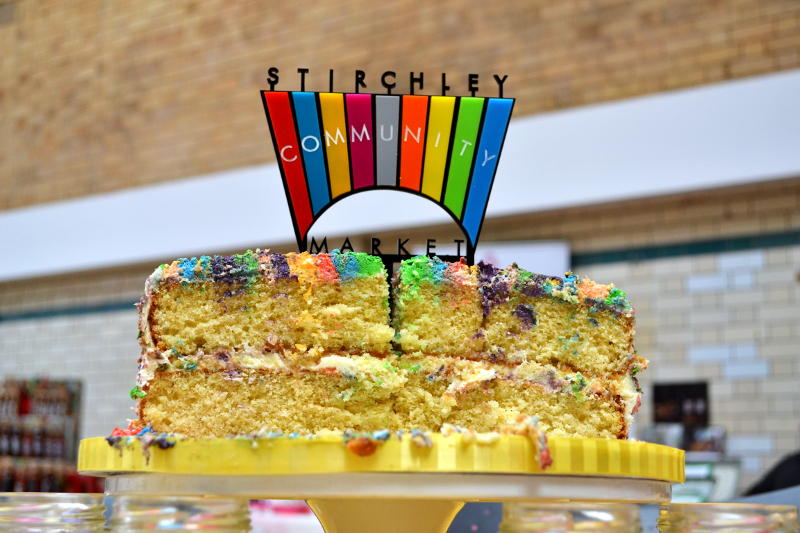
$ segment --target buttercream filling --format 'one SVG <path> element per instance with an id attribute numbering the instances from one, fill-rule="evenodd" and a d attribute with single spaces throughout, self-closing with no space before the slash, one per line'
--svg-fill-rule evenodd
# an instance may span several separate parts
<path id="1" fill-rule="evenodd" d="M 183 356 L 171 350 L 162 352 L 151 350 L 145 353 L 140 361 L 138 380 L 139 386 L 145 386 L 160 371 L 197 371 L 226 372 L 229 379 L 237 379 L 242 372 L 248 370 L 270 370 L 301 373 L 307 372 L 337 375 L 374 388 L 396 389 L 404 386 L 412 376 L 418 375 L 431 382 L 444 381 L 448 384 L 443 394 L 447 402 L 453 403 L 458 395 L 470 389 L 495 380 L 508 380 L 535 385 L 550 393 L 569 393 L 582 400 L 588 394 L 619 394 L 624 404 L 626 421 L 630 424 L 639 394 L 630 376 L 616 379 L 585 377 L 578 373 L 566 373 L 548 365 L 543 365 L 530 361 L 514 366 L 442 356 L 411 355 L 378 357 L 367 354 L 330 354 L 318 349 L 310 349 L 299 357 L 296 351 L 263 352 L 259 350 L 252 350 Z"/>

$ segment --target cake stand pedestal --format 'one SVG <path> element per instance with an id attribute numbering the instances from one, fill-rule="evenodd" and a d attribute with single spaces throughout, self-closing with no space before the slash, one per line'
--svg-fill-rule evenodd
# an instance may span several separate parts
<path id="1" fill-rule="evenodd" d="M 407 436 L 382 442 L 370 456 L 360 456 L 347 449 L 340 438 L 289 439 L 180 439 L 174 448 L 162 449 L 134 438 L 124 439 L 112 448 L 102 437 L 82 441 L 78 467 L 82 474 L 106 476 L 106 491 L 113 496 L 121 494 L 235 496 L 250 498 L 305 499 L 312 508 L 328 533 L 414 532 L 443 533 L 465 502 L 553 500 L 640 502 L 660 503 L 669 501 L 672 483 L 683 481 L 683 451 L 641 442 L 572 438 L 553 438 L 549 441 L 553 464 L 544 471 L 537 464 L 535 447 L 526 437 L 507 435 L 482 443 L 459 434 L 446 436 L 432 434 L 424 446 Z"/>

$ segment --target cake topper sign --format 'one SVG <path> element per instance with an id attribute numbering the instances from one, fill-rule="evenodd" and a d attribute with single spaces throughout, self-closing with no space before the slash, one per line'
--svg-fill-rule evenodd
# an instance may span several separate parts
<path id="1" fill-rule="evenodd" d="M 406 95 L 265 90 L 261 95 L 291 214 L 299 250 L 309 250 L 309 230 L 325 211 L 345 197 L 371 190 L 390 190 L 417 195 L 435 203 L 451 216 L 465 234 L 466 246 L 458 248 L 457 254 L 472 262 L 515 100 L 499 97 Z M 397 254 L 380 254 L 387 264 L 410 255 L 398 245 Z M 501 95 L 506 76 L 498 82 Z M 356 91 L 361 78 L 356 74 Z M 306 88 L 303 76 L 300 88 Z M 428 239 L 428 251 L 433 250 Z"/>

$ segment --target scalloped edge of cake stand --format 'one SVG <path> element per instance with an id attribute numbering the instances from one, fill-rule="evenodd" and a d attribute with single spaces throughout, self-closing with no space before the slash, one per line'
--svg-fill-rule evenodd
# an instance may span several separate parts
<path id="1" fill-rule="evenodd" d="M 346 447 L 341 437 L 289 438 L 176 439 L 171 441 L 124 438 L 113 448 L 103 437 L 82 440 L 77 467 L 81 473 L 106 477 L 106 491 L 112 495 L 125 494 L 231 496 L 249 498 L 306 499 L 328 533 L 413 532 L 443 533 L 466 501 L 501 501 L 564 500 L 662 503 L 670 500 L 672 483 L 684 480 L 684 451 L 649 443 L 600 439 L 551 437 L 549 445 L 553 465 L 544 470 L 539 465 L 536 445 L 525 436 L 501 435 L 491 439 L 479 439 L 461 434 L 430 434 L 421 440 L 406 434 L 377 443 L 371 454 L 361 456 Z"/>
<path id="2" fill-rule="evenodd" d="M 347 446 L 341 436 L 252 438 L 158 438 L 119 437 L 112 445 L 103 437 L 83 439 L 80 445 L 77 469 L 84 474 L 100 476 L 128 473 L 215 475 L 227 476 L 354 473 L 361 472 L 397 472 L 563 475 L 618 477 L 649 479 L 680 483 L 684 481 L 684 451 L 646 442 L 594 438 L 554 437 L 549 438 L 549 453 L 553 463 L 542 469 L 538 445 L 523 435 L 496 435 L 490 439 L 480 439 L 462 434 L 427 433 L 421 439 L 406 433 L 400 435 L 394 434 L 381 441 L 369 441 L 368 450 Z"/>

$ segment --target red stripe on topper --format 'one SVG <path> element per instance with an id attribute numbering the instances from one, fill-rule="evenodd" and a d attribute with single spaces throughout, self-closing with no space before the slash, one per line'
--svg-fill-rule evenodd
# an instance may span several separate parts
<path id="1" fill-rule="evenodd" d="M 372 119 L 372 95 L 366 94 L 346 94 L 345 98 L 347 110 L 348 130 L 347 134 L 350 145 L 351 162 L 354 190 L 375 185 Z"/>
<path id="2" fill-rule="evenodd" d="M 429 96 L 423 96 L 403 95 L 402 100 L 402 119 L 400 135 L 401 139 L 400 175 L 399 180 L 400 186 L 416 191 L 420 191 L 424 152 L 426 140 L 426 125 Z"/>
<path id="3" fill-rule="evenodd" d="M 274 141 L 278 159 L 291 201 L 291 209 L 301 237 L 305 237 L 313 221 L 311 206 L 306 181 L 303 163 L 294 126 L 294 121 L 288 92 L 263 92 L 274 137 Z"/>

